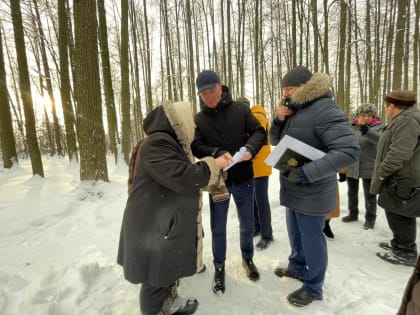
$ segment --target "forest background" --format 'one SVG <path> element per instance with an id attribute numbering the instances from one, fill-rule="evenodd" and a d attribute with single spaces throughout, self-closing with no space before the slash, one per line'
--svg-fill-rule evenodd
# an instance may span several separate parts
<path id="1" fill-rule="evenodd" d="M 80 181 L 108 181 L 107 153 L 113 154 L 115 163 L 121 160 L 128 161 L 131 149 L 142 136 L 142 120 L 148 111 L 166 99 L 190 101 L 194 113 L 200 109 L 195 86 L 195 77 L 202 69 L 212 69 L 219 73 L 223 83 L 230 87 L 234 98 L 247 97 L 254 103 L 262 104 L 271 117 L 281 96 L 280 79 L 287 71 L 301 63 L 315 72 L 326 72 L 332 76 L 334 97 L 351 120 L 354 109 L 364 101 L 376 104 L 383 120 L 382 102 L 384 95 L 393 89 L 411 89 L 419 94 L 420 0 L 322 0 L 288 0 L 221 1 L 165 0 L 155 1 L 135 0 L 0 0 L 0 144 L 3 167 L 10 168 L 21 159 L 30 158 L 32 173 L 44 177 L 43 158 L 50 155 L 58 155 L 80 164 Z"/>

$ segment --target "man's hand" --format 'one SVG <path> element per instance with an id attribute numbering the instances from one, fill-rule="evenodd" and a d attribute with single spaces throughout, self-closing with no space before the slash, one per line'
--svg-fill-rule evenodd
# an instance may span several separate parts
<path id="1" fill-rule="evenodd" d="M 244 154 L 241 160 L 242 161 L 247 161 L 251 159 L 252 159 L 252 154 L 247 150 Z"/>
<path id="2" fill-rule="evenodd" d="M 229 160 L 224 156 L 226 155 L 223 155 L 219 157 L 215 159 L 215 160 L 217 164 L 220 169 L 223 169 L 229 165 Z"/>
<path id="3" fill-rule="evenodd" d="M 286 118 L 287 117 L 293 114 L 294 112 L 287 107 L 283 105 L 283 102 L 280 102 L 277 107 L 277 116 L 280 121 L 284 121 Z"/>

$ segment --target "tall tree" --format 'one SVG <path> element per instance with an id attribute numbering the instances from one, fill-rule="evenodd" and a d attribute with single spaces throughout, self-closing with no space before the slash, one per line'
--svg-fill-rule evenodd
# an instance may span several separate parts
<path id="1" fill-rule="evenodd" d="M 77 117 L 77 132 L 79 141 L 80 153 L 80 180 L 99 180 L 108 181 L 108 174 L 106 158 L 106 153 L 105 136 L 102 119 L 101 97 L 99 71 L 97 27 L 96 4 L 96 0 L 74 0 L 74 7 L 75 50 L 75 82 L 77 86 L 75 98 L 77 103 L 76 109 Z"/>
<path id="2" fill-rule="evenodd" d="M 393 67 L 392 88 L 393 90 L 402 88 L 403 84 L 402 78 L 403 68 L 403 60 L 408 51 L 406 51 L 404 46 L 405 32 L 406 21 L 408 12 L 408 0 L 398 0 L 397 3 L 397 17 L 395 33 L 395 43 L 394 50 Z"/>
<path id="3" fill-rule="evenodd" d="M 75 118 L 71 98 L 71 89 L 69 69 L 68 43 L 69 43 L 67 30 L 68 18 L 65 2 L 67 0 L 58 0 L 58 27 L 59 31 L 58 39 L 58 43 L 60 66 L 60 92 L 63 111 L 64 121 L 66 134 L 67 150 L 69 161 L 78 160 L 75 127 Z"/>
<path id="4" fill-rule="evenodd" d="M 419 57 L 420 51 L 420 0 L 416 0 L 415 3 L 415 21 L 414 25 L 413 46 L 413 84 L 412 89 L 415 91 L 419 90 L 418 89 L 418 82 L 420 74 L 420 64 L 419 60 L 420 56 Z"/>
<path id="5" fill-rule="evenodd" d="M 146 95 L 146 104 L 151 104 L 148 106 L 152 106 L 153 102 L 152 93 L 152 87 L 151 72 L 152 74 L 151 65 L 151 54 L 150 39 L 148 23 L 147 10 L 147 5 L 146 0 L 143 0 L 143 9 L 144 29 L 144 33 L 142 37 L 144 41 L 144 45 L 145 57 L 143 62 L 145 71 L 144 70 L 145 76 L 145 82 L 144 86 Z"/>
<path id="6" fill-rule="evenodd" d="M 130 102 L 129 79 L 129 68 L 128 45 L 129 41 L 128 34 L 128 0 L 121 0 L 121 43 L 120 60 L 121 82 L 121 102 L 122 124 L 122 152 L 125 160 L 128 165 L 129 160 L 129 156 L 131 148 L 131 140 L 130 136 L 131 132 L 130 111 Z"/>
<path id="7" fill-rule="evenodd" d="M 194 112 L 198 111 L 197 110 L 195 92 L 195 87 L 194 80 L 195 82 L 194 67 L 194 58 L 193 39 L 191 19 L 186 19 L 187 32 L 188 54 L 188 85 L 189 91 L 188 95 L 190 100 L 192 100 L 192 107 Z M 190 0 L 186 0 L 185 4 L 186 12 L 186 16 L 189 17 L 191 16 L 191 5 Z"/>
<path id="8" fill-rule="evenodd" d="M 46 38 L 43 30 L 41 21 L 41 17 L 39 13 L 38 5 L 37 1 L 34 1 L 35 16 L 39 35 L 39 43 L 41 54 L 46 86 L 46 88 L 51 106 L 53 120 L 54 126 L 54 136 L 57 154 L 62 156 L 64 155 L 61 140 L 61 126 L 60 126 L 57 114 L 53 89 L 50 69 L 47 56 L 45 38 Z"/>
<path id="9" fill-rule="evenodd" d="M 11 168 L 13 164 L 18 162 L 17 158 L 16 147 L 15 139 L 13 131 L 13 126 L 8 93 L 7 86 L 5 66 L 3 53 L 2 36 L 1 27 L 0 30 L 0 141 L 4 168 Z"/>
<path id="10" fill-rule="evenodd" d="M 345 65 L 346 47 L 347 39 L 346 35 L 347 25 L 347 14 L 348 6 L 346 0 L 340 0 L 340 33 L 339 37 L 338 58 L 338 66 L 337 99 L 338 103 L 343 109 L 346 107 L 345 100 Z"/>
<path id="11" fill-rule="evenodd" d="M 118 130 L 118 124 L 117 122 L 115 105 L 110 62 L 109 56 L 108 39 L 108 35 L 106 17 L 106 13 L 105 9 L 104 0 L 98 0 L 98 5 L 99 37 L 99 41 L 101 56 L 102 68 L 103 82 L 105 98 L 105 104 L 107 115 L 108 134 L 110 143 L 110 149 L 114 154 L 116 162 L 117 160 L 118 152 L 117 148 Z"/>
<path id="12" fill-rule="evenodd" d="M 312 23 L 313 29 L 313 40 L 314 44 L 313 48 L 314 52 L 313 59 L 313 70 L 314 72 L 318 72 L 318 68 L 319 60 L 318 62 L 319 41 L 319 37 L 318 20 L 317 16 L 318 16 L 317 0 L 311 0 Z"/>
<path id="13" fill-rule="evenodd" d="M 15 42 L 19 73 L 19 84 L 21 96 L 24 108 L 25 118 L 25 128 L 28 147 L 32 168 L 33 175 L 37 175 L 44 177 L 43 165 L 39 148 L 35 124 L 35 118 L 32 97 L 30 80 L 25 46 L 20 3 L 20 0 L 11 0 L 10 3 L 13 25 Z"/>

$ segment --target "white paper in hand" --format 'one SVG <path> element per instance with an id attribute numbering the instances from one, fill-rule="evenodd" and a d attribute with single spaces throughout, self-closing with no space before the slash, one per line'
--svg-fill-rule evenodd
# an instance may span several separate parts
<path id="1" fill-rule="evenodd" d="M 245 147 L 241 147 L 239 151 L 235 153 L 233 157 L 232 156 L 233 161 L 230 165 L 224 168 L 223 171 L 225 171 L 232 167 L 233 166 L 237 163 L 242 160 L 243 157 L 247 150 Z"/>

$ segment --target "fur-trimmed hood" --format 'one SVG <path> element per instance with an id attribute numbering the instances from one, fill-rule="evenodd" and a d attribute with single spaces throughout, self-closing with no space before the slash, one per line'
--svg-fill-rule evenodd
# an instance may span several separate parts
<path id="1" fill-rule="evenodd" d="M 331 97 L 332 95 L 331 90 L 332 78 L 328 74 L 322 73 L 314 73 L 310 79 L 306 83 L 301 85 L 295 92 L 291 98 L 291 101 L 295 106 L 300 107 L 317 99 L 324 96 Z"/>
<path id="2" fill-rule="evenodd" d="M 191 161 L 194 161 L 190 146 L 194 137 L 194 125 L 193 116 L 190 103 L 188 102 L 175 102 L 168 100 L 151 111 L 144 120 L 143 125 L 146 134 L 149 135 L 155 132 L 165 132 L 170 134 L 178 140 Z"/>

